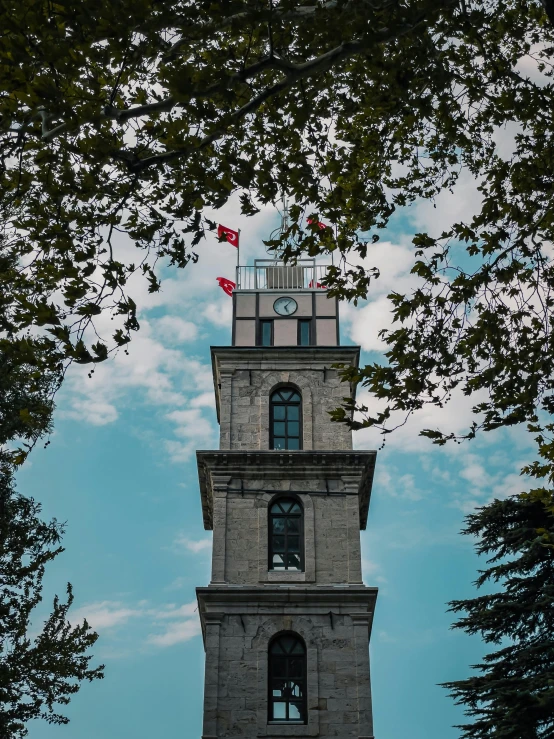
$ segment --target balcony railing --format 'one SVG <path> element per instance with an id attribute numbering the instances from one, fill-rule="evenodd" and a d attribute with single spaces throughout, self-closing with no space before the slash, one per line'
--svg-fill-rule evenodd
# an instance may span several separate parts
<path id="1" fill-rule="evenodd" d="M 292 290 L 323 289 L 322 280 L 325 276 L 328 269 L 327 265 L 316 265 L 315 260 L 299 260 L 294 266 L 283 264 L 272 260 L 254 260 L 254 266 L 237 266 L 237 290 L 257 290 L 261 289 Z"/>

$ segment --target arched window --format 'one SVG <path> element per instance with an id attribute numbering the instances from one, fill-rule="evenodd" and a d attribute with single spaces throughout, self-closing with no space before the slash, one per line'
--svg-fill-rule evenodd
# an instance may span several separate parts
<path id="1" fill-rule="evenodd" d="M 269 570 L 276 570 L 303 571 L 303 511 L 301 506 L 294 498 L 279 498 L 270 506 L 269 515 Z"/>
<path id="2" fill-rule="evenodd" d="M 270 400 L 270 449 L 282 449 L 297 450 L 302 448 L 301 425 L 301 395 L 295 388 L 283 387 L 272 393 Z"/>
<path id="3" fill-rule="evenodd" d="M 284 634 L 272 640 L 269 646 L 269 722 L 293 722 L 301 724 L 307 723 L 307 712 L 306 677 L 307 671 L 306 648 L 301 638 L 294 634 Z"/>

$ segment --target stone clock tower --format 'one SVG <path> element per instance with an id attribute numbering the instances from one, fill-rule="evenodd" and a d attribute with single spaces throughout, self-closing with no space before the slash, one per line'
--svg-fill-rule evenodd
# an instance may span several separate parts
<path id="1" fill-rule="evenodd" d="M 233 292 L 233 346 L 211 348 L 220 435 L 220 450 L 197 452 L 204 525 L 213 532 L 212 576 L 209 586 L 196 589 L 206 654 L 203 739 L 230 737 L 328 737 L 373 739 L 369 660 L 369 641 L 377 589 L 362 584 L 359 530 L 366 527 L 376 452 L 353 450 L 351 432 L 343 425 L 332 423 L 328 414 L 351 390 L 340 382 L 333 364 L 358 364 L 359 347 L 340 346 L 338 305 L 319 284 L 323 271 L 310 260 L 291 268 L 261 259 L 252 267 L 238 267 L 237 289 Z"/>

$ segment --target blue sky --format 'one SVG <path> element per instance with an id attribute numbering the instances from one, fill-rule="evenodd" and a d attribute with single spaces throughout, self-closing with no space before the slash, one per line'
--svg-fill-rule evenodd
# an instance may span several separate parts
<path id="1" fill-rule="evenodd" d="M 55 430 L 48 449 L 37 449 L 18 477 L 19 490 L 43 502 L 45 516 L 67 521 L 66 552 L 50 565 L 45 584 L 46 602 L 70 580 L 75 590 L 74 619 L 86 616 L 100 633 L 94 660 L 106 663 L 106 679 L 83 687 L 67 710 L 71 725 L 58 727 L 36 722 L 30 726 L 30 739 L 120 739 L 129 735 L 136 739 L 201 737 L 203 658 L 194 587 L 208 583 L 212 533 L 203 530 L 194 452 L 198 448 L 217 448 L 218 441 L 208 347 L 231 343 L 231 300 L 217 287 L 216 276 L 233 278 L 236 250 L 213 239 L 200 247 L 200 262 L 180 272 L 163 270 L 163 291 L 148 297 L 144 284 L 131 284 L 131 293 L 141 308 L 141 328 L 127 355 L 122 352 L 88 378 L 86 369 L 74 367 L 58 397 Z M 371 643 L 372 675 L 376 739 L 455 739 L 462 714 L 437 683 L 464 677 L 487 650 L 480 640 L 451 631 L 445 604 L 451 599 L 471 596 L 478 563 L 470 540 L 458 534 L 465 511 L 525 487 L 517 472 L 534 451 L 523 430 L 501 431 L 460 446 L 437 448 L 418 436 L 420 428 L 441 426 L 443 430 L 464 430 L 470 421 L 470 403 L 456 395 L 444 410 L 426 410 L 388 439 L 385 449 L 379 452 L 367 531 L 362 533 L 365 583 L 380 587 Z M 364 362 L 376 359 L 382 348 L 377 331 L 389 323 L 386 292 L 412 288 L 410 234 L 425 227 L 440 230 L 443 220 L 462 216 L 476 199 L 471 183 L 462 181 L 456 196 L 446 196 L 437 209 L 423 203 L 398 219 L 390 230 L 388 242 L 375 246 L 366 263 L 381 265 L 382 276 L 372 288 L 369 302 L 357 308 L 342 306 L 342 344 L 361 343 Z M 262 241 L 278 223 L 278 213 L 268 208 L 250 220 L 237 215 L 233 202 L 216 217 L 228 227 L 241 227 L 242 264 L 264 256 Z M 375 449 L 382 443 L 377 433 L 364 431 L 355 435 L 355 447 Z M 120 244 L 122 259 L 131 247 Z M 114 329 L 107 319 L 100 330 Z"/>

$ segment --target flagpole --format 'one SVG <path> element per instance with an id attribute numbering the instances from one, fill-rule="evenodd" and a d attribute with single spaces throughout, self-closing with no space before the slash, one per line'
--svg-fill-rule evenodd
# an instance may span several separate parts
<path id="1" fill-rule="evenodd" d="M 238 231 L 237 246 L 237 274 L 236 279 L 237 287 L 239 287 L 240 279 L 240 235 L 241 231 L 239 227 Z"/>

